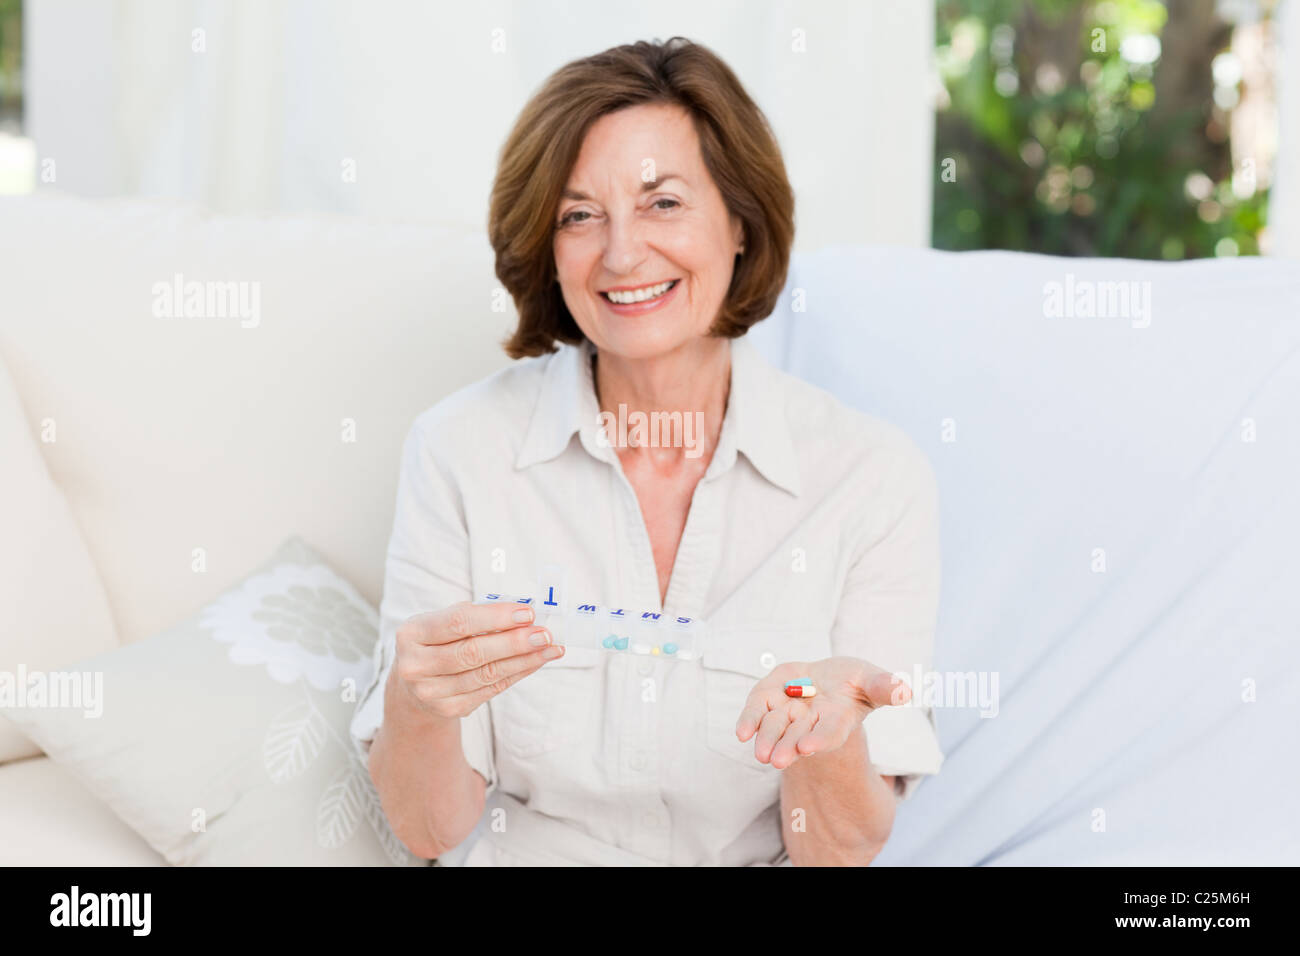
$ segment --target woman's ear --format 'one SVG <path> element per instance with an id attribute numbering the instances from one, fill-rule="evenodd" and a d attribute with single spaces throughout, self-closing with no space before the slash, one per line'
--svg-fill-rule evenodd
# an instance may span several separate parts
<path id="1" fill-rule="evenodd" d="M 744 229 L 743 222 L 737 217 L 733 215 L 731 220 L 733 243 L 736 248 L 736 254 L 743 254 L 745 250 L 744 245 Z"/>

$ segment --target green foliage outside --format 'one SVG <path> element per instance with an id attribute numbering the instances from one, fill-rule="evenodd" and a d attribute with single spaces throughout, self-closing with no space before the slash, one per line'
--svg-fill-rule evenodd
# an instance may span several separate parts
<path id="1" fill-rule="evenodd" d="M 1236 190 L 1224 109 L 1215 106 L 1212 62 L 1231 39 L 1231 26 L 1218 19 L 1213 0 L 1182 0 L 1169 8 L 1154 0 L 937 0 L 936 44 L 939 69 L 950 103 L 937 114 L 933 239 L 935 248 L 1028 250 L 1063 255 L 1174 259 L 1258 253 L 1258 236 L 1265 223 L 1268 191 L 1241 189 L 1241 169 Z M 1130 57 L 1121 56 L 1120 46 L 1127 37 L 1139 37 L 1126 50 Z M 1147 63 L 1140 54 L 1158 49 L 1159 58 Z"/>
<path id="2" fill-rule="evenodd" d="M 0 121 L 9 120 L 16 124 L 21 118 L 22 101 L 21 80 L 22 0 L 0 0 Z"/>

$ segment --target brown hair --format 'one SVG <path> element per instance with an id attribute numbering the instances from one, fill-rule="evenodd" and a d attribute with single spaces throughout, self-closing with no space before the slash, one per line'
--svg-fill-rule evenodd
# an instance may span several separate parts
<path id="1" fill-rule="evenodd" d="M 744 254 L 738 257 L 732 280 L 710 334 L 735 339 L 773 310 L 785 280 L 794 230 L 794 199 L 777 142 L 768 122 L 727 65 L 708 48 L 676 36 L 665 42 L 641 42 L 617 47 L 567 64 L 553 74 L 523 109 L 502 150 L 490 201 L 489 236 L 496 256 L 495 273 L 516 302 L 520 322 L 504 347 L 513 359 L 554 352 L 556 340 L 577 345 L 584 337 L 564 302 L 556 275 L 553 251 L 555 216 L 561 196 L 588 129 L 598 118 L 621 109 L 640 104 L 676 104 L 685 108 L 694 122 L 706 166 L 722 194 L 727 210 L 742 222 Z"/>

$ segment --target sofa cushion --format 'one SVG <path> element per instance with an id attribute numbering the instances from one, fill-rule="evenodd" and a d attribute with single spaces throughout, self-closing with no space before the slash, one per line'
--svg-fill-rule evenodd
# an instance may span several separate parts
<path id="1" fill-rule="evenodd" d="M 70 771 L 44 756 L 0 765 L 0 866 L 161 866 L 165 862 L 146 842 L 99 800 Z"/>
<path id="2" fill-rule="evenodd" d="M 296 539 L 286 542 L 265 565 L 181 624 L 158 635 L 77 664 L 75 670 L 99 683 L 99 703 L 90 714 L 68 707 L 8 708 L 6 713 L 170 863 L 180 865 L 372 865 L 417 864 L 389 829 L 367 771 L 347 735 L 358 689 L 369 683 L 378 614 L 308 546 Z"/>
<path id="3" fill-rule="evenodd" d="M 4 262 L 4 307 L 0 309 L 0 351 L 34 420 L 50 415 L 59 419 L 59 442 L 44 449 L 55 480 L 67 498 L 101 571 L 122 643 L 145 638 L 187 617 L 294 534 L 312 541 L 372 604 L 379 600 L 402 441 L 416 415 L 449 393 L 507 364 L 500 342 L 513 319 L 509 297 L 497 294 L 490 247 L 481 231 L 308 216 L 266 218 L 207 215 L 198 208 L 159 201 L 87 201 L 53 194 L 0 200 L 0 262 Z M 196 301 L 187 294 L 193 282 L 204 292 Z"/>
<path id="4" fill-rule="evenodd" d="M 0 469 L 3 475 L 3 492 L 0 496 L 0 632 L 0 702 L 17 692 L 29 673 L 53 668 L 117 647 L 117 638 L 104 589 L 66 500 L 49 475 L 40 447 L 35 441 L 4 362 L 0 359 Z M 39 754 L 39 749 L 12 724 L 0 717 L 0 762 Z M 60 433 L 60 416 L 56 407 L 43 407 L 35 416 L 47 446 L 66 439 L 66 432 Z"/>

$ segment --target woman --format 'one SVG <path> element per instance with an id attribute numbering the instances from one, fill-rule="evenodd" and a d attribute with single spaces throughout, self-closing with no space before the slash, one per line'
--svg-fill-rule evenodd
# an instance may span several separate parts
<path id="1" fill-rule="evenodd" d="M 502 152 L 489 215 L 498 276 L 518 306 L 519 324 L 506 350 L 523 361 L 441 402 L 418 419 L 406 443 L 389 554 L 375 682 L 360 703 L 353 726 L 393 829 L 414 853 L 434 859 L 464 844 L 468 864 L 868 864 L 891 831 L 897 798 L 941 761 L 929 711 L 908 705 L 910 690 L 890 674 L 928 666 L 938 588 L 936 495 L 928 463 L 901 433 L 766 365 L 742 336 L 772 310 L 785 280 L 793 229 L 793 199 L 775 139 L 761 113 L 726 66 L 704 47 L 678 39 L 618 47 L 559 69 L 524 109 Z M 523 604 L 469 603 L 489 591 L 532 595 L 540 567 L 562 564 L 574 593 L 598 602 L 703 617 L 710 625 L 700 658 L 688 662 L 570 647 Z M 681 414 L 703 424 L 696 441 L 620 445 L 600 417 L 620 412 Z M 819 693 L 807 700 L 785 696 L 783 684 L 800 677 L 812 680 Z"/>

